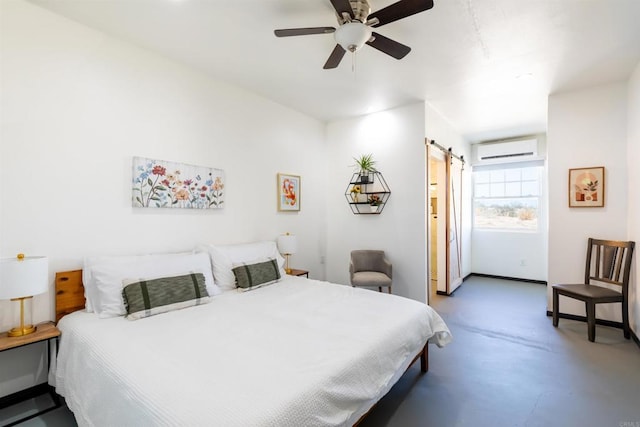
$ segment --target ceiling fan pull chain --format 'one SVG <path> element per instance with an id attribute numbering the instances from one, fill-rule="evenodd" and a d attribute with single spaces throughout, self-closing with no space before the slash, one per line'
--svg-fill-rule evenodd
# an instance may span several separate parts
<path id="1" fill-rule="evenodd" d="M 356 76 L 356 52 L 353 52 L 352 55 L 352 72 L 354 75 L 354 80 Z"/>

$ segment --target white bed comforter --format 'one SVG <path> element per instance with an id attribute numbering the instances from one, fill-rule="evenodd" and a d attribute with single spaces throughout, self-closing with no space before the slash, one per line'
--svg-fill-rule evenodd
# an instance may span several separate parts
<path id="1" fill-rule="evenodd" d="M 229 292 L 214 298 L 211 303 L 133 321 L 124 318 L 100 319 L 94 314 L 77 312 L 63 318 L 59 323 L 62 335 L 54 376 L 57 390 L 63 396 L 81 426 L 314 426 L 351 425 L 391 388 L 428 339 L 440 346 L 445 345 L 451 338 L 448 328 L 437 313 L 427 306 L 412 300 L 350 287 L 288 276 L 279 283 L 245 293 Z"/>

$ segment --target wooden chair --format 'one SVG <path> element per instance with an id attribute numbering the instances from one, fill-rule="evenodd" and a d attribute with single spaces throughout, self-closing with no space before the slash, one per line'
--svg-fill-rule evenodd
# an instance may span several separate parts
<path id="1" fill-rule="evenodd" d="M 622 326 L 624 337 L 629 340 L 630 336 L 628 301 L 628 291 L 631 263 L 635 242 L 603 240 L 589 238 L 586 259 L 585 275 L 583 284 L 559 284 L 553 285 L 553 326 L 557 328 L 559 320 L 559 296 L 561 295 L 579 300 L 585 303 L 588 328 L 588 338 L 590 342 L 595 342 L 596 304 L 621 302 L 622 314 Z M 618 286 L 620 290 L 610 288 L 595 284 L 594 282 Z"/>
<path id="2" fill-rule="evenodd" d="M 351 257 L 349 269 L 350 275 L 350 281 L 352 286 L 378 287 L 381 293 L 383 287 L 388 287 L 388 292 L 391 293 L 392 281 L 392 264 L 386 259 L 384 251 L 380 250 L 355 250 L 351 252 Z"/>

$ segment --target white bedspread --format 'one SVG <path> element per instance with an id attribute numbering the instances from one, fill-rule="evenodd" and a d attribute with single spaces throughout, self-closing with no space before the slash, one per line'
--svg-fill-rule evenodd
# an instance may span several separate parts
<path id="1" fill-rule="evenodd" d="M 317 426 L 352 425 L 391 388 L 428 339 L 442 347 L 451 339 L 449 330 L 437 313 L 427 306 L 412 300 L 362 289 L 288 276 L 279 283 L 245 293 L 229 292 L 216 297 L 208 304 L 132 321 L 122 318 L 100 319 L 93 313 L 77 312 L 64 317 L 59 323 L 62 334 L 57 364 L 53 373 L 58 393 L 64 395 L 80 426 Z"/>

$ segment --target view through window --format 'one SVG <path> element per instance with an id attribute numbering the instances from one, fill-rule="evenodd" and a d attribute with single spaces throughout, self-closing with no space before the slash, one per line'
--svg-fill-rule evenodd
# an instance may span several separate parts
<path id="1" fill-rule="evenodd" d="M 534 231 L 538 230 L 540 187 L 540 176 L 542 167 L 536 166 L 511 168 L 473 171 L 474 203 L 474 228 L 483 229 L 495 229 L 529 231 Z"/>

